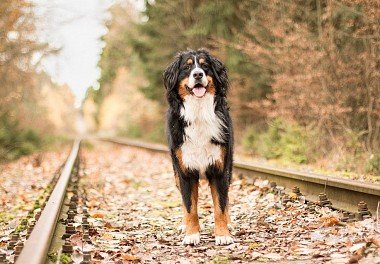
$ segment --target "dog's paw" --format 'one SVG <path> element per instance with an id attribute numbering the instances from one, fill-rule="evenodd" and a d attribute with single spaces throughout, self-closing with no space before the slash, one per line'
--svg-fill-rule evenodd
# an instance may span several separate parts
<path id="1" fill-rule="evenodd" d="M 230 236 L 215 236 L 215 239 L 216 245 L 225 245 L 232 244 L 234 242 L 232 237 Z"/>
<path id="2" fill-rule="evenodd" d="M 179 233 L 185 233 L 186 227 L 186 225 L 182 224 L 180 225 L 179 225 L 177 229 Z"/>
<path id="3" fill-rule="evenodd" d="M 182 244 L 185 245 L 196 245 L 200 243 L 200 234 L 198 233 L 194 233 L 196 234 L 186 235 L 184 238 Z"/>

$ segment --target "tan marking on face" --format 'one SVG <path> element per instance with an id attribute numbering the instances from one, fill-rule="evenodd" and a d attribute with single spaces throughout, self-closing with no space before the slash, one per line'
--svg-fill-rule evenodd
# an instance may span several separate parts
<path id="1" fill-rule="evenodd" d="M 214 95 L 216 93 L 216 89 L 214 84 L 213 79 L 212 77 L 207 75 L 208 85 L 207 92 L 208 92 Z"/>
<path id="2" fill-rule="evenodd" d="M 226 148 L 222 146 L 220 148 L 221 152 L 221 156 L 220 159 L 218 159 L 215 163 L 216 167 L 221 171 L 223 171 L 224 167 L 224 163 L 225 159 Z"/>
<path id="3" fill-rule="evenodd" d="M 231 221 L 230 220 L 228 209 L 228 204 L 226 207 L 224 211 L 222 211 L 220 205 L 219 200 L 219 196 L 216 185 L 210 181 L 210 185 L 212 197 L 214 205 L 214 209 L 215 227 L 215 236 L 229 236 L 230 234 L 227 224 Z"/>
<path id="4" fill-rule="evenodd" d="M 200 58 L 199 60 L 199 64 L 201 64 L 205 63 L 205 59 L 204 58 Z"/>
<path id="5" fill-rule="evenodd" d="M 193 60 L 190 58 L 185 62 L 189 65 L 193 64 Z"/>
<path id="6" fill-rule="evenodd" d="M 193 184 L 191 192 L 191 205 L 190 212 L 187 211 L 184 205 L 183 204 L 184 216 L 184 223 L 186 226 L 186 232 L 185 230 L 186 235 L 190 235 L 193 234 L 198 233 L 200 229 L 199 222 L 197 207 L 198 199 L 198 190 L 199 182 L 197 181 Z"/>
<path id="7" fill-rule="evenodd" d="M 188 78 L 186 78 L 182 80 L 179 85 L 178 89 L 178 93 L 182 99 L 186 98 L 184 97 L 191 94 L 190 93 L 186 88 L 186 84 L 188 83 Z"/>
<path id="8" fill-rule="evenodd" d="M 177 158 L 180 168 L 183 171 L 181 172 L 186 172 L 187 169 L 183 162 L 182 155 L 182 151 L 179 147 L 175 152 L 175 154 Z"/>

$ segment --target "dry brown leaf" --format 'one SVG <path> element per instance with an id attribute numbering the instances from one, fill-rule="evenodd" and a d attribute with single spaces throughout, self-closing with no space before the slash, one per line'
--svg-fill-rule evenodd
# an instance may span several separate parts
<path id="1" fill-rule="evenodd" d="M 327 217 L 322 217 L 321 216 L 320 221 L 323 222 L 323 226 L 325 227 L 329 227 L 337 225 L 339 223 L 339 219 L 337 217 L 333 216 L 325 216 Z"/>
<path id="2" fill-rule="evenodd" d="M 114 238 L 112 234 L 108 233 L 104 233 L 102 236 L 102 238 L 106 240 L 110 240 Z"/>
<path id="3" fill-rule="evenodd" d="M 375 245 L 380 249 L 380 238 L 371 237 L 369 241 L 371 242 Z"/>
<path id="4" fill-rule="evenodd" d="M 91 216 L 93 218 L 105 218 L 105 215 L 102 213 L 96 213 Z"/>
<path id="5" fill-rule="evenodd" d="M 258 243 L 250 243 L 248 247 L 248 249 L 250 249 L 251 250 L 256 248 L 260 246 L 260 244 Z"/>
<path id="6" fill-rule="evenodd" d="M 104 226 L 105 228 L 112 229 L 114 228 L 111 223 L 107 222 L 104 224 Z"/>
<path id="7" fill-rule="evenodd" d="M 360 244 L 356 244 L 351 247 L 350 247 L 349 251 L 352 252 L 357 252 L 358 250 L 362 250 L 361 249 L 366 247 L 366 243 L 358 243 Z"/>
<path id="8" fill-rule="evenodd" d="M 139 261 L 141 260 L 140 257 L 128 254 L 124 254 L 121 256 L 123 260 L 132 261 Z"/>
<path id="9" fill-rule="evenodd" d="M 354 256 L 351 256 L 348 263 L 351 264 L 359 263 L 357 262 L 359 261 L 361 257 L 357 255 L 352 255 Z"/>
<path id="10" fill-rule="evenodd" d="M 295 250 L 299 249 L 299 247 L 298 242 L 293 241 L 290 246 L 289 250 L 292 252 L 297 251 Z"/>
<path id="11" fill-rule="evenodd" d="M 289 195 L 290 199 L 295 200 L 299 197 L 298 196 L 296 193 L 289 193 Z"/>

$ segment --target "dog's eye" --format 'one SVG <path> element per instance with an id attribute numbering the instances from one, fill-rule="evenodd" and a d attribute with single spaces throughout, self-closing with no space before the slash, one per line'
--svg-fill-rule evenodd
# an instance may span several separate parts
<path id="1" fill-rule="evenodd" d="M 191 65 L 185 65 L 184 68 L 184 70 L 190 70 L 191 69 Z"/>
<path id="2" fill-rule="evenodd" d="M 204 70 L 208 70 L 208 68 L 209 68 L 207 64 L 202 64 L 202 66 L 201 66 Z"/>

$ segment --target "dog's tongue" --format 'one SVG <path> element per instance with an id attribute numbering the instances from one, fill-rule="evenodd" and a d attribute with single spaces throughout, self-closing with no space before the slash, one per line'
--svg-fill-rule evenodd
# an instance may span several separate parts
<path id="1" fill-rule="evenodd" d="M 201 97 L 205 94 L 206 90 L 206 88 L 202 87 L 198 88 L 193 88 L 192 90 L 195 96 L 200 97 Z"/>

